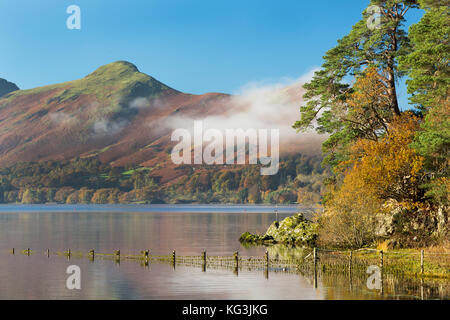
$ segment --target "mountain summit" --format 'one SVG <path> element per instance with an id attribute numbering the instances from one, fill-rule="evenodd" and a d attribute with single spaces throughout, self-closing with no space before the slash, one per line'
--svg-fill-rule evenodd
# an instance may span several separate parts
<path id="1" fill-rule="evenodd" d="M 7 80 L 0 78 L 0 97 L 1 97 L 9 93 L 14 91 L 19 90 L 19 89 L 16 84 L 7 81 Z"/>
<path id="2" fill-rule="evenodd" d="M 216 93 L 200 95 L 186 94 L 173 89 L 150 76 L 140 72 L 136 66 L 126 61 L 118 61 L 100 67 L 83 78 L 77 80 L 26 90 L 16 90 L 0 98 L 0 166 L 18 162 L 48 160 L 68 160 L 78 157 L 98 157 L 102 162 L 113 165 L 139 164 L 150 166 L 149 162 L 159 162 L 171 161 L 163 150 L 169 148 L 171 128 L 167 121 L 172 115 L 178 118 L 198 117 L 213 113 L 223 113 L 228 95 Z"/>

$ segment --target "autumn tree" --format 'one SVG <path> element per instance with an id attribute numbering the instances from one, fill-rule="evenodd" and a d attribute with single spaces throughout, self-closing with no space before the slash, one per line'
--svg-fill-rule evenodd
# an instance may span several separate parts
<path id="1" fill-rule="evenodd" d="M 403 26 L 405 19 L 405 15 L 409 9 L 418 7 L 417 1 L 401 0 L 371 0 L 370 5 L 380 9 L 381 19 L 380 25 L 374 28 L 368 27 L 368 22 L 372 17 L 372 12 L 366 9 L 361 20 L 355 24 L 349 34 L 338 40 L 338 45 L 327 52 L 324 57 L 325 62 L 320 70 L 316 72 L 311 82 L 304 85 L 306 92 L 304 96 L 306 104 L 300 107 L 301 119 L 294 124 L 294 129 L 305 130 L 315 126 L 318 133 L 327 133 L 331 136 L 322 147 L 327 155 L 324 162 L 334 166 L 346 157 L 342 153 L 342 146 L 354 141 L 360 137 L 358 130 L 352 130 L 345 120 L 349 106 L 346 102 L 353 89 L 348 82 L 349 78 L 360 76 L 369 65 L 379 70 L 379 77 L 385 87 L 383 100 L 387 103 L 381 104 L 383 109 L 388 108 L 391 115 L 400 115 L 400 110 L 397 99 L 396 80 L 405 73 L 398 69 L 398 59 L 409 53 L 409 40 Z"/>
<path id="2" fill-rule="evenodd" d="M 385 201 L 391 199 L 410 204 L 421 199 L 419 185 L 421 185 L 423 158 L 409 146 L 419 126 L 418 118 L 408 112 L 396 117 L 388 126 L 388 130 L 385 135 L 376 141 L 368 139 L 359 139 L 351 146 L 348 160 L 340 163 L 337 169 L 341 174 L 342 179 L 338 184 L 332 185 L 324 216 L 321 219 L 321 237 L 322 241 L 344 246 L 359 247 L 370 242 L 375 239 L 376 215 L 380 212 Z"/>
<path id="3" fill-rule="evenodd" d="M 424 159 L 410 146 L 415 134 L 419 128 L 419 119 L 408 112 L 396 117 L 389 126 L 387 134 L 377 141 L 365 139 L 359 139 L 351 148 L 350 156 L 348 160 L 340 164 L 340 169 L 346 172 L 344 179 L 343 186 L 355 184 L 355 181 L 361 181 L 364 185 L 362 192 L 372 193 L 377 195 L 380 199 L 384 200 L 391 198 L 401 201 L 420 201 L 419 187 L 422 177 L 421 171 Z"/>

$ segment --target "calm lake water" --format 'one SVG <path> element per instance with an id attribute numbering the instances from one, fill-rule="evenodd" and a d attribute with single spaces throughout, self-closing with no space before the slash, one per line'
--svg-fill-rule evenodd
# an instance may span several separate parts
<path id="1" fill-rule="evenodd" d="M 135 206 L 118 205 L 110 206 L 83 206 L 38 205 L 34 206 L 4 205 L 0 207 L 0 299 L 417 299 L 448 299 L 448 282 L 398 279 L 387 274 L 383 293 L 367 288 L 365 278 L 348 279 L 344 276 L 320 276 L 316 289 L 311 278 L 282 272 L 270 272 L 267 279 L 263 271 L 240 270 L 237 274 L 230 270 L 208 269 L 203 273 L 201 268 L 178 266 L 174 269 L 168 264 L 152 263 L 146 268 L 136 261 L 122 260 L 119 265 L 113 261 L 97 259 L 93 262 L 86 258 L 78 259 L 74 257 L 69 261 L 63 257 L 52 255 L 48 258 L 44 253 L 47 248 L 54 252 L 68 249 L 86 252 L 93 248 L 98 252 L 110 253 L 119 248 L 123 254 L 136 254 L 145 249 L 156 255 L 168 255 L 175 249 L 178 255 L 199 255 L 205 249 L 209 255 L 232 255 L 236 250 L 242 255 L 262 256 L 266 249 L 262 247 L 244 248 L 238 241 L 239 235 L 246 231 L 263 233 L 276 218 L 276 209 L 279 220 L 298 211 L 295 206 L 268 207 L 264 206 L 165 205 Z M 66 289 L 67 267 L 75 264 L 81 268 L 81 290 L 70 290 Z M 30 247 L 35 253 L 28 257 L 19 251 Z M 292 249 L 284 248 L 278 249 L 289 255 Z M 17 254 L 12 255 L 9 250 L 14 247 Z"/>

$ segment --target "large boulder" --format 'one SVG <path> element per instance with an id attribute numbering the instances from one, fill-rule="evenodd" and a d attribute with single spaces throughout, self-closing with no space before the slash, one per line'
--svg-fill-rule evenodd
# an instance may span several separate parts
<path id="1" fill-rule="evenodd" d="M 313 244 L 317 237 L 317 224 L 310 221 L 305 218 L 301 212 L 295 215 L 286 218 L 280 222 L 274 221 L 269 227 L 264 235 L 254 235 L 247 232 L 241 235 L 240 240 L 241 242 L 254 243 L 274 243 L 297 244 Z"/>
<path id="2" fill-rule="evenodd" d="M 313 243 L 317 236 L 316 229 L 317 229 L 315 224 L 305 218 L 301 212 L 295 215 L 286 218 L 280 222 L 275 221 L 271 225 L 266 232 L 265 236 L 271 236 L 275 241 L 285 243 Z"/>

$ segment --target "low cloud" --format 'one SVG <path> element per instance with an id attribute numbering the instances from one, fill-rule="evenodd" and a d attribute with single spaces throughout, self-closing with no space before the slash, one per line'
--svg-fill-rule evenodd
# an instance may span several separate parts
<path id="1" fill-rule="evenodd" d="M 226 115 L 213 115 L 202 118 L 188 119 L 182 116 L 175 116 L 169 117 L 166 121 L 166 125 L 173 129 L 184 128 L 192 132 L 192 128 L 194 120 L 202 120 L 203 124 L 204 130 L 211 128 L 217 129 L 223 132 L 227 129 L 236 129 L 241 128 L 245 130 L 250 128 L 257 129 L 278 129 L 280 133 L 280 153 L 285 154 L 299 152 L 318 153 L 324 137 L 312 131 L 298 133 L 291 127 L 300 117 L 299 107 L 304 103 L 302 97 L 304 93 L 303 84 L 311 80 L 314 74 L 317 69 L 313 69 L 304 75 L 296 79 L 285 79 L 275 82 L 252 82 L 240 88 L 230 100 L 230 105 Z"/>
<path id="2" fill-rule="evenodd" d="M 113 135 L 119 132 L 128 125 L 128 121 L 124 120 L 117 121 L 113 121 L 106 119 L 102 118 L 94 123 L 93 129 L 95 134 L 98 135 Z"/>
<path id="3" fill-rule="evenodd" d="M 143 97 L 140 97 L 136 98 L 130 102 L 129 107 L 135 109 L 140 109 L 150 107 L 150 102 L 147 98 Z"/>

